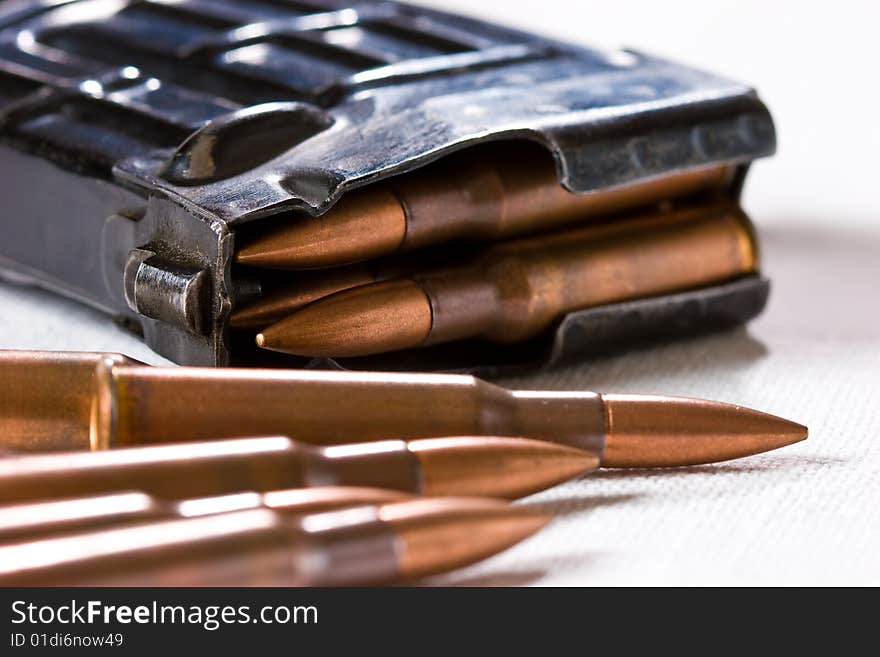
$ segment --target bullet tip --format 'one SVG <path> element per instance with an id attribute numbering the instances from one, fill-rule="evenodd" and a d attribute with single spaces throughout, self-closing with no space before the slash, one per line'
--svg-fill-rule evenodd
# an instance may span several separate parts
<path id="1" fill-rule="evenodd" d="M 305 269 L 327 267 L 367 260 L 399 249 L 406 233 L 406 215 L 399 201 L 393 193 L 380 187 L 370 187 L 350 193 L 338 201 L 334 207 L 320 217 L 296 217 L 255 238 L 241 247 L 236 255 L 237 262 L 244 265 L 280 269 Z"/>
<path id="2" fill-rule="evenodd" d="M 282 320 L 264 329 L 257 337 L 257 345 L 265 349 L 307 357 L 351 357 L 368 355 L 418 346 L 427 338 L 432 326 L 432 314 L 430 302 L 419 285 L 408 278 L 365 285 L 336 293 L 312 303 Z"/>
<path id="3" fill-rule="evenodd" d="M 417 457 L 421 466 L 424 495 L 458 495 L 515 498 L 522 497 L 550 487 L 600 467 L 597 454 L 550 442 L 516 437 L 491 437 L 475 436 L 421 439 L 409 441 L 409 448 Z"/>
<path id="4" fill-rule="evenodd" d="M 255 337 L 255 342 L 258 347 L 263 348 L 266 342 L 266 341 L 265 337 L 263 333 L 258 333 Z"/>
<path id="5" fill-rule="evenodd" d="M 393 526 L 401 542 L 401 575 L 409 579 L 443 572 L 468 565 L 498 553 L 529 537 L 551 521 L 552 515 L 538 509 L 510 505 L 502 501 L 479 498 L 433 498 L 388 505 L 381 508 L 381 517 Z"/>
<path id="6" fill-rule="evenodd" d="M 780 448 L 807 439 L 808 427 L 785 419 L 737 405 L 698 399 L 642 395 L 603 395 L 607 415 L 608 431 L 603 465 L 607 467 L 656 467 L 690 465 L 723 461 L 757 454 Z"/>

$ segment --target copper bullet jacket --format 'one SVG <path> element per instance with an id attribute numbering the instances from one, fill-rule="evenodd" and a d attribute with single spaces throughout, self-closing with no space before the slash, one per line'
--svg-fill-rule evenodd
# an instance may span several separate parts
<path id="1" fill-rule="evenodd" d="M 235 310 L 230 318 L 230 327 L 237 330 L 258 330 L 289 315 L 312 302 L 337 292 L 380 280 L 381 276 L 362 264 L 333 270 L 301 273 L 296 281 L 263 294 L 258 299 Z"/>
<path id="2" fill-rule="evenodd" d="M 492 500 L 449 498 L 407 501 L 380 506 L 364 506 L 298 517 L 263 508 L 195 517 L 125 524 L 109 529 L 72 532 L 58 536 L 0 546 L 0 586 L 70 585 L 211 586 L 303 586 L 380 584 L 442 572 L 469 564 L 512 546 L 544 526 L 551 518 L 545 513 Z M 449 538 L 458 542 L 448 550 L 438 549 Z"/>
<path id="3" fill-rule="evenodd" d="M 510 391 L 467 375 L 132 366 L 120 355 L 0 351 L 0 381 L 16 394 L 0 397 L 0 415 L 4 428 L 0 444 L 23 451 L 90 449 L 238 437 L 244 435 L 292 435 L 316 445 L 447 436 L 519 436 L 556 442 L 597 454 L 603 467 L 646 467 L 703 463 L 745 456 L 806 439 L 807 429 L 802 425 L 743 407 L 697 399 L 648 396 L 619 397 L 584 391 Z M 39 402 L 46 405 L 52 421 L 46 423 Z"/>
<path id="4" fill-rule="evenodd" d="M 406 279 L 388 281 L 344 291 L 324 298 L 258 333 L 255 338 L 256 345 L 261 348 L 293 354 L 336 357 L 357 356 L 387 352 L 424 344 L 431 334 L 433 325 L 432 300 L 412 281 Z M 474 321 L 475 311 L 470 309 L 470 322 Z M 463 302 L 471 308 L 470 299 Z"/>
<path id="5" fill-rule="evenodd" d="M 552 521 L 552 515 L 534 508 L 499 506 L 493 501 L 477 498 L 457 500 L 453 506 L 448 500 L 434 498 L 410 503 L 389 504 L 382 507 L 379 515 L 384 521 L 401 525 L 403 529 L 399 533 L 402 548 L 401 575 L 405 580 L 445 572 L 486 558 L 500 551 L 499 546 L 507 547 L 523 540 Z M 437 522 L 437 518 L 456 518 L 455 522 Z"/>
<path id="6" fill-rule="evenodd" d="M 93 530 L 120 524 L 152 520 L 197 517 L 248 509 L 268 508 L 291 515 L 305 515 L 354 506 L 386 504 L 407 499 L 408 495 L 402 492 L 376 488 L 354 487 L 317 487 L 305 489 L 294 489 L 265 492 L 239 492 L 216 496 L 172 501 L 137 491 L 13 504 L 0 505 L 0 543 L 33 539 L 76 530 Z"/>
<path id="7" fill-rule="evenodd" d="M 237 252 L 237 260 L 242 264 L 281 269 L 305 269 L 357 262 L 392 253 L 401 247 L 407 230 L 406 212 L 392 191 L 381 187 L 369 187 L 345 196 L 334 207 L 331 214 L 318 217 L 300 217 L 297 223 L 280 229 L 276 229 L 244 246 Z"/>
<path id="8" fill-rule="evenodd" d="M 258 347 L 305 356 L 345 357 L 362 356 L 479 336 L 497 342 L 519 342 L 541 333 L 568 312 L 601 305 L 708 285 L 744 275 L 757 269 L 757 253 L 748 219 L 735 206 L 724 203 L 641 217 L 497 245 L 468 266 L 355 287 L 323 298 L 259 332 L 256 338 Z"/>
<path id="9" fill-rule="evenodd" d="M 449 263 L 447 255 L 436 251 L 431 253 L 410 254 L 328 269 L 305 271 L 261 273 L 263 292 L 258 297 L 235 308 L 229 320 L 229 327 L 236 331 L 259 330 L 289 315 L 312 302 L 338 292 L 371 283 L 412 274 Z"/>
<path id="10" fill-rule="evenodd" d="M 65 452 L 24 456 L 0 460 L 0 500 L 7 502 L 102 494 L 117 491 L 138 490 L 168 501 L 238 491 L 259 491 L 312 486 L 366 486 L 427 495 L 470 495 L 514 498 L 530 494 L 594 469 L 600 464 L 597 455 L 544 441 L 493 437 L 466 437 L 383 441 L 328 447 L 314 447 L 279 436 L 151 446 L 93 452 Z"/>
<path id="11" fill-rule="evenodd" d="M 322 217 L 298 217 L 285 226 L 274 227 L 243 245 L 236 256 L 240 263 L 268 268 L 297 269 L 334 266 L 361 261 L 402 250 L 443 243 L 455 239 L 496 240 L 549 229 L 700 192 L 729 188 L 735 167 L 715 166 L 674 173 L 659 179 L 637 182 L 626 186 L 584 194 L 573 194 L 561 186 L 552 160 L 544 150 L 524 143 L 511 146 L 496 146 L 492 155 L 465 153 L 449 156 L 420 170 L 350 192 Z"/>

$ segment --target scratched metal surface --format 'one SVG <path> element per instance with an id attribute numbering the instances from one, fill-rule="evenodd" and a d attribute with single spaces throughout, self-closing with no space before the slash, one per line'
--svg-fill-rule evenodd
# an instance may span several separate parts
<path id="1" fill-rule="evenodd" d="M 540 142 L 554 154 L 561 183 L 576 191 L 589 191 L 712 163 L 746 164 L 775 150 L 775 130 L 767 109 L 748 85 L 659 57 L 620 48 L 595 49 L 438 12 L 387 2 L 316 0 L 285 5 L 246 0 L 51 0 L 12 0 L 0 7 L 0 147 L 9 174 L 0 181 L 10 212 L 1 216 L 0 268 L 39 278 L 45 285 L 139 323 L 147 341 L 157 351 L 181 363 L 220 365 L 239 362 L 224 333 L 237 282 L 230 266 L 235 227 L 293 209 L 322 213 L 348 189 L 399 173 L 482 141 L 517 138 Z M 732 319 L 742 323 L 759 311 L 767 292 L 758 281 L 732 295 L 713 289 L 700 294 L 689 315 L 669 303 L 665 314 L 638 309 L 642 334 L 659 333 L 664 326 L 687 326 L 687 334 Z M 158 262 L 153 286 L 143 283 L 144 306 L 158 307 L 167 290 L 158 282 L 166 270 L 209 271 L 212 291 L 169 303 L 174 312 L 132 313 L 122 294 L 123 267 L 131 250 L 148 245 Z M 545 352 L 573 359 L 594 332 L 594 320 L 574 312 L 568 325 L 547 340 Z M 452 351 L 439 362 L 414 366 L 429 369 L 473 368 L 516 359 L 512 352 L 497 359 L 459 358 Z M 392 359 L 369 366 L 413 367 Z"/>
<path id="2" fill-rule="evenodd" d="M 50 3 L 14 2 L 0 16 L 0 70 L 38 87 L 3 108 L 7 129 L 53 141 L 61 128 L 84 133 L 89 127 L 54 115 L 64 107 L 83 102 L 124 115 L 132 122 L 151 120 L 165 128 L 169 140 L 225 116 L 206 138 L 193 140 L 169 161 L 169 150 L 143 134 L 134 136 L 91 116 L 105 131 L 105 138 L 90 144 L 93 156 L 114 162 L 114 175 L 131 183 L 164 190 L 231 224 L 283 207 L 325 210 L 345 189 L 406 169 L 477 141 L 515 136 L 543 142 L 555 153 L 564 185 L 583 192 L 687 167 L 718 161 L 747 161 L 773 152 L 774 130 L 765 108 L 745 84 L 632 50 L 601 50 L 576 46 L 436 12 L 420 11 L 390 2 L 318 0 L 266 15 L 266 4 L 250 2 L 56 0 Z M 204 156 L 212 141 L 228 142 L 206 164 Z M 253 125 L 273 120 L 271 142 Z M 266 101 L 277 103 L 256 112 L 242 108 Z"/>

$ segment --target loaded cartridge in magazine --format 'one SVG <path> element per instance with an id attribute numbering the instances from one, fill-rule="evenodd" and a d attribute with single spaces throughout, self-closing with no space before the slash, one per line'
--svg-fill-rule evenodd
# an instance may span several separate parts
<path id="1" fill-rule="evenodd" d="M 56 290 L 105 311 L 139 333 L 155 351 L 182 364 L 461 370 L 488 373 L 498 368 L 540 365 L 745 322 L 761 311 L 769 286 L 761 275 L 754 232 L 737 199 L 749 164 L 775 149 L 774 127 L 767 110 L 749 86 L 639 52 L 593 50 L 448 14 L 389 2 L 141 2 L 78 0 L 69 2 L 8 2 L 0 10 L 0 185 L 6 209 L 0 221 L 0 268 L 5 276 Z"/>

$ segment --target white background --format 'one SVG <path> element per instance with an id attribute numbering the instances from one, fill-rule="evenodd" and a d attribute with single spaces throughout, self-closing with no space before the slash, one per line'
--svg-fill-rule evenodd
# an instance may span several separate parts
<path id="1" fill-rule="evenodd" d="M 768 311 L 744 330 L 583 364 L 538 377 L 506 381 L 509 385 L 692 395 L 745 404 L 810 425 L 810 440 L 776 453 L 715 466 L 653 472 L 602 472 L 526 500 L 559 513 L 556 521 L 533 539 L 480 565 L 433 581 L 446 584 L 542 584 L 565 585 L 650 584 L 880 584 L 880 316 L 880 237 L 878 80 L 880 11 L 874 2 L 819 3 L 738 1 L 590 2 L 541 1 L 465 2 L 456 0 L 434 5 L 577 42 L 606 47 L 627 46 L 673 58 L 754 84 L 777 119 L 779 155 L 753 166 L 743 202 L 762 232 L 765 270 L 775 283 Z M 96 313 L 45 293 L 0 284 L 0 348 L 113 349 L 156 364 L 163 360 Z"/>

